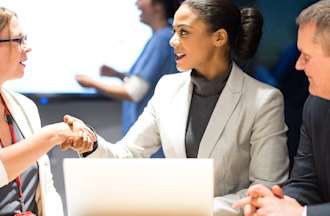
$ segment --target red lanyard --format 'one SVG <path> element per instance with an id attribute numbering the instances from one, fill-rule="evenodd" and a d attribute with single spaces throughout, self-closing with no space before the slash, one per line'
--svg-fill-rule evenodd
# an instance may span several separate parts
<path id="1" fill-rule="evenodd" d="M 16 185 L 17 185 L 19 201 L 20 202 L 21 212 L 24 212 L 25 207 L 24 200 L 24 195 L 21 182 L 20 176 L 17 176 L 15 179 Z M 17 141 L 16 135 L 14 129 L 13 124 L 14 123 L 10 122 L 8 124 L 9 127 L 12 140 L 12 144 L 15 144 Z M 2 97 L 0 96 L 1 99 L 4 105 L 5 111 L 5 116 L 10 116 L 10 113 Z M 3 148 L 5 146 L 1 143 L 1 139 L 0 142 L 0 143 Z M 25 215 L 23 214 L 16 214 L 19 215 Z"/>
<path id="2" fill-rule="evenodd" d="M 19 174 L 15 179 L 16 184 L 17 186 L 19 199 L 21 207 L 21 212 L 24 212 L 25 207 L 24 202 L 24 194 L 22 188 L 21 180 Z M 17 141 L 16 136 L 13 125 L 11 124 L 9 124 L 10 131 L 12 139 L 12 144 L 15 144 Z"/>

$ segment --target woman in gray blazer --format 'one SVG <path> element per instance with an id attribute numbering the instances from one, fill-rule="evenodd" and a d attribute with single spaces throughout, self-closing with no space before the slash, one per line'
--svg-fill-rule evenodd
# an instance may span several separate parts
<path id="1" fill-rule="evenodd" d="M 214 215 L 238 215 L 242 214 L 239 210 L 233 209 L 230 205 L 245 195 L 246 190 L 251 184 L 262 183 L 270 186 L 284 182 L 288 176 L 288 160 L 286 142 L 286 134 L 287 128 L 284 122 L 283 109 L 283 98 L 279 91 L 250 77 L 239 68 L 232 57 L 244 60 L 253 56 L 257 48 L 261 34 L 263 20 L 261 15 L 255 8 L 245 8 L 240 11 L 231 1 L 223 0 L 185 0 L 175 14 L 173 26 L 174 32 L 170 42 L 175 51 L 177 68 L 183 73 L 164 76 L 158 83 L 153 97 L 137 121 L 130 129 L 127 135 L 115 145 L 110 144 L 100 137 L 92 152 L 83 151 L 90 157 L 113 157 L 118 158 L 149 157 L 162 146 L 166 158 L 214 158 L 214 192 L 215 196 L 214 209 Z M 74 122 L 79 120 L 72 117 L 70 121 Z"/>

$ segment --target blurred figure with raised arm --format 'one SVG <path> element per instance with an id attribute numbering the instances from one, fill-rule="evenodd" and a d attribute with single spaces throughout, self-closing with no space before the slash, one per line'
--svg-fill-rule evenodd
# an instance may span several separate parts
<path id="1" fill-rule="evenodd" d="M 26 37 L 18 21 L 17 16 L 14 12 L 6 8 L 0 7 L 0 215 L 20 215 L 59 216 L 63 215 L 63 211 L 61 199 L 54 187 L 50 167 L 50 163 L 46 153 L 57 144 L 62 144 L 66 146 L 73 141 L 81 146 L 88 146 L 95 141 L 95 137 L 91 131 L 83 125 L 79 126 L 79 130 L 73 131 L 74 124 L 70 125 L 63 122 L 50 125 L 41 128 L 41 123 L 36 105 L 30 100 L 24 96 L 3 87 L 4 82 L 23 77 L 25 66 L 24 62 L 27 60 L 27 53 L 32 50 L 27 44 Z"/>
<path id="2" fill-rule="evenodd" d="M 109 66 L 103 65 L 100 70 L 101 75 L 120 78 L 124 84 L 108 85 L 102 82 L 94 80 L 85 75 L 77 75 L 76 78 L 79 83 L 86 87 L 92 87 L 106 94 L 114 97 L 123 101 L 122 106 L 122 132 L 124 136 L 142 112 L 145 107 L 152 96 L 156 85 L 159 80 L 163 75 L 177 72 L 175 65 L 175 58 L 173 50 L 168 43 L 172 35 L 171 20 L 179 5 L 179 0 L 137 0 L 135 5 L 141 10 L 140 21 L 149 26 L 152 30 L 152 37 L 149 39 L 138 58 L 127 74 L 119 72 Z"/>

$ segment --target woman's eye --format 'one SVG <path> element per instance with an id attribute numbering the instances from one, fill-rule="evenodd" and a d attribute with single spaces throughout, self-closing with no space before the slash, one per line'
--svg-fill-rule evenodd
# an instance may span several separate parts
<path id="1" fill-rule="evenodd" d="M 184 36 L 188 34 L 188 32 L 184 30 L 180 30 L 179 32 L 180 36 Z"/>
<path id="2" fill-rule="evenodd" d="M 181 37 L 185 36 L 189 34 L 188 31 L 182 29 L 178 29 L 178 30 L 173 29 L 172 32 L 173 34 L 177 34 L 180 38 Z"/>

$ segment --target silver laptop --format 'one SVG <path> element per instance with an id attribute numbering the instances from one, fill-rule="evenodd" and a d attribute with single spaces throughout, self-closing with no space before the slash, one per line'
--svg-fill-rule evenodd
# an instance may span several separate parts
<path id="1" fill-rule="evenodd" d="M 66 192 L 68 215 L 71 216 L 139 216 L 211 216 L 213 207 L 213 163 L 212 159 L 78 159 L 64 159 L 64 178 Z"/>

